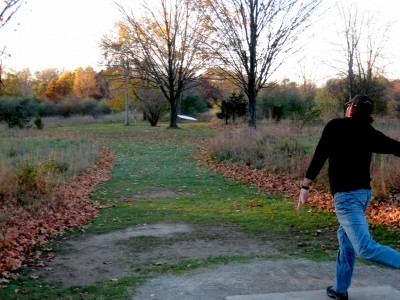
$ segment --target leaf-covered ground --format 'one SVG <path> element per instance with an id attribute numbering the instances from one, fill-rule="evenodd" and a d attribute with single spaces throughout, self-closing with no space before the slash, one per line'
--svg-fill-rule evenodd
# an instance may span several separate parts
<path id="1" fill-rule="evenodd" d="M 17 205 L 13 202 L 0 201 L 0 212 L 2 216 L 0 223 L 0 285 L 8 282 L 8 278 L 18 275 L 14 272 L 20 269 L 23 264 L 29 263 L 33 263 L 39 266 L 45 264 L 39 260 L 42 253 L 33 251 L 48 244 L 49 240 L 70 230 L 75 228 L 79 228 L 98 214 L 99 206 L 89 199 L 89 196 L 97 184 L 105 181 L 109 178 L 114 156 L 113 152 L 107 148 L 102 148 L 100 152 L 99 163 L 92 167 L 89 172 L 77 176 L 73 181 L 66 184 L 62 203 L 56 207 L 45 207 L 33 214 L 28 211 L 21 205 Z M 51 255 L 51 249 L 47 249 Z"/>
<path id="2" fill-rule="evenodd" d="M 269 194 L 281 194 L 288 198 L 297 199 L 299 195 L 299 191 L 300 181 L 294 180 L 282 174 L 277 174 L 269 172 L 265 170 L 257 170 L 246 165 L 237 164 L 233 164 L 228 161 L 218 162 L 211 160 L 205 142 L 201 150 L 196 157 L 200 163 L 219 170 L 225 176 L 233 180 L 248 182 L 255 185 L 263 192 Z M 371 224 L 383 224 L 392 227 L 400 228 L 400 207 L 396 206 L 397 201 L 378 202 L 373 199 L 366 212 L 366 216 Z M 323 188 L 317 186 L 312 189 L 308 204 L 310 208 L 310 212 L 317 210 L 322 210 L 334 212 L 332 197 L 331 193 L 327 192 L 323 192 Z"/>

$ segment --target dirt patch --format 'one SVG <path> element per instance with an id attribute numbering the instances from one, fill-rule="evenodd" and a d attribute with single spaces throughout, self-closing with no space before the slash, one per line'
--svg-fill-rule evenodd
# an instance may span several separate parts
<path id="1" fill-rule="evenodd" d="M 213 226 L 193 224 L 172 224 L 160 223 L 151 225 L 143 224 L 104 234 L 89 234 L 73 238 L 62 243 L 62 253 L 57 254 L 44 268 L 36 269 L 32 275 L 40 277 L 49 283 L 59 283 L 64 287 L 89 285 L 101 281 L 116 280 L 124 276 L 135 275 L 142 267 L 182 262 L 193 259 L 242 254 L 267 254 L 278 253 L 271 241 L 262 236 L 252 236 L 232 226 Z M 332 284 L 335 270 L 335 262 L 316 262 L 304 259 L 255 259 L 245 263 L 234 263 L 198 268 L 180 275 L 166 275 L 153 278 L 138 287 L 132 300 L 156 299 L 169 300 L 183 299 L 188 300 L 206 299 L 211 300 L 219 300 L 231 295 L 246 295 L 294 291 L 317 290 L 323 289 Z M 367 287 L 381 285 L 390 285 L 400 290 L 400 273 L 395 270 L 357 263 L 355 270 L 352 287 Z"/>
<path id="2" fill-rule="evenodd" d="M 240 230 L 231 226 L 214 226 L 186 224 L 172 224 L 160 223 L 150 225 L 144 224 L 105 234 L 96 234 L 83 235 L 63 242 L 62 251 L 46 263 L 46 268 L 34 270 L 34 276 L 39 276 L 49 283 L 60 283 L 64 287 L 79 285 L 89 285 L 100 281 L 111 280 L 125 276 L 133 275 L 144 266 L 180 262 L 193 259 L 233 255 L 265 254 L 278 253 L 272 243 L 268 240 L 246 234 Z"/>

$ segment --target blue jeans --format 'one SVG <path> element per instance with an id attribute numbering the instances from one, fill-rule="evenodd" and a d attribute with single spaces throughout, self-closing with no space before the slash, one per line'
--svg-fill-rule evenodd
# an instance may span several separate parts
<path id="1" fill-rule="evenodd" d="M 334 203 L 337 217 L 340 224 L 338 231 L 339 250 L 336 262 L 336 272 L 334 288 L 337 292 L 346 292 L 350 286 L 355 262 L 356 256 L 369 261 L 375 262 L 398 269 L 400 269 L 400 252 L 386 246 L 381 245 L 373 240 L 369 232 L 368 222 L 365 216 L 365 211 L 371 199 L 372 193 L 368 188 L 347 192 L 338 192 L 334 194 Z"/>

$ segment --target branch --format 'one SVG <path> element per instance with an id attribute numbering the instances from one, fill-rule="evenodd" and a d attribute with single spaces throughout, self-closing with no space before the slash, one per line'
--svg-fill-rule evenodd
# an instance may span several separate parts
<path id="1" fill-rule="evenodd" d="M 5 24 L 9 22 L 9 21 L 12 17 L 18 10 L 24 2 L 24 0 L 7 0 L 9 1 L 4 1 L 5 5 L 5 6 L 0 13 L 0 28 L 1 28 L 6 25 Z"/>

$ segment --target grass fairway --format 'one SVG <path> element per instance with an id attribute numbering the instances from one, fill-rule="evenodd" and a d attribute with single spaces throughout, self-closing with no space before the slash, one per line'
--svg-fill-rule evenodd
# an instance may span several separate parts
<path id="1" fill-rule="evenodd" d="M 111 147 L 116 154 L 115 166 L 110 180 L 99 185 L 91 198 L 105 207 L 87 228 L 85 232 L 95 234 L 108 232 L 139 224 L 166 223 L 182 223 L 216 225 L 231 225 L 242 229 L 249 235 L 266 238 L 274 242 L 282 257 L 304 257 L 323 260 L 332 259 L 336 253 L 336 231 L 337 223 L 334 215 L 325 212 L 309 213 L 306 206 L 298 215 L 293 204 L 296 200 L 285 199 L 278 195 L 261 195 L 257 188 L 245 183 L 231 182 L 214 171 L 197 165 L 193 157 L 202 139 L 211 137 L 214 133 L 205 123 L 180 123 L 180 129 L 167 129 L 166 123 L 154 128 L 139 122 L 135 125 L 125 126 L 121 124 L 91 125 L 54 128 L 52 132 L 67 131 L 80 132 L 97 143 Z M 151 268 L 143 268 L 139 276 L 126 277 L 114 282 L 107 282 L 91 286 L 65 289 L 49 286 L 44 282 L 23 277 L 0 292 L 0 298 L 11 299 L 129 299 L 137 285 L 153 275 L 186 270 L 180 264 Z M 191 263 L 192 268 L 253 258 L 240 256 L 197 260 Z"/>
<path id="2" fill-rule="evenodd" d="M 170 222 L 204 223 L 209 224 L 230 223 L 254 234 L 272 233 L 286 245 L 285 239 L 292 234 L 304 234 L 311 239 L 317 235 L 317 230 L 323 228 L 335 228 L 336 224 L 334 216 L 325 213 L 311 214 L 304 210 L 298 215 L 291 202 L 277 195 L 269 196 L 261 195 L 258 189 L 248 184 L 229 181 L 212 170 L 197 166 L 196 161 L 192 158 L 201 139 L 212 136 L 213 132 L 204 124 L 182 124 L 180 129 L 172 130 L 163 126 L 152 128 L 144 124 L 127 127 L 116 125 L 101 127 L 91 126 L 87 128 L 95 137 L 110 146 L 117 154 L 112 179 L 100 185 L 92 198 L 106 207 L 113 203 L 113 208 L 103 210 L 100 215 L 87 229 L 91 232 L 101 233 L 143 223 Z M 166 194 L 163 198 L 151 195 Z M 256 203 L 255 207 L 250 203 Z"/>

